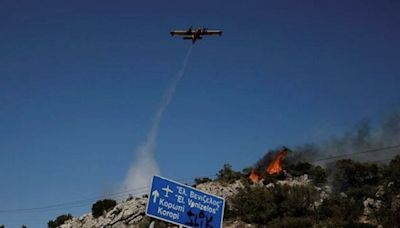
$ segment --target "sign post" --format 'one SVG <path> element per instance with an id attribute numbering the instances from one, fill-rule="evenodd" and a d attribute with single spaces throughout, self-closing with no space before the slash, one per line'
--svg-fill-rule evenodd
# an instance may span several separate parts
<path id="1" fill-rule="evenodd" d="M 192 187 L 158 176 L 154 176 L 153 178 L 147 205 L 146 208 L 146 214 L 149 216 L 184 227 L 213 228 L 218 228 L 222 227 L 223 216 L 225 203 L 224 199 L 218 196 L 203 192 Z"/>

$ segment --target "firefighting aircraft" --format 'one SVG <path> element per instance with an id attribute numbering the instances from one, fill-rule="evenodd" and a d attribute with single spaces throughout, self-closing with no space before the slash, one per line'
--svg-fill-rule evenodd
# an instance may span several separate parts
<path id="1" fill-rule="evenodd" d="M 192 40 L 193 45 L 198 39 L 202 39 L 202 36 L 207 35 L 217 35 L 221 36 L 222 35 L 222 31 L 220 30 L 210 30 L 206 28 L 201 28 L 195 29 L 193 30 L 191 26 L 189 29 L 185 30 L 175 30 L 170 32 L 171 36 L 172 36 L 176 35 L 183 36 L 183 39 L 188 40 Z"/>

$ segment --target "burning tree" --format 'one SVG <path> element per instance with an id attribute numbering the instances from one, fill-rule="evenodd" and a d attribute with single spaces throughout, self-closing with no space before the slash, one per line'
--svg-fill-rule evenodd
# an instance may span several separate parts
<path id="1" fill-rule="evenodd" d="M 254 170 L 251 170 L 249 177 L 249 179 L 253 182 L 251 183 L 256 183 L 260 182 L 263 178 L 261 174 Z"/>
<path id="2" fill-rule="evenodd" d="M 268 167 L 266 164 L 271 157 L 272 153 L 269 153 L 256 164 L 256 169 L 252 169 L 249 175 L 249 178 L 252 183 L 257 183 L 264 179 L 262 173 L 257 171 L 257 170 L 261 170 L 266 172 L 267 175 L 271 176 L 271 175 L 275 176 L 280 174 L 283 170 L 283 162 L 288 153 L 288 148 L 284 147 L 282 149 L 276 153 L 274 159 L 273 157 L 272 161 L 269 161 Z M 262 168 L 259 167 L 261 166 Z"/>
<path id="3" fill-rule="evenodd" d="M 279 174 L 282 172 L 283 168 L 283 161 L 287 155 L 288 154 L 288 150 L 285 146 L 282 150 L 277 153 L 274 159 L 269 165 L 266 170 L 269 175 Z"/>

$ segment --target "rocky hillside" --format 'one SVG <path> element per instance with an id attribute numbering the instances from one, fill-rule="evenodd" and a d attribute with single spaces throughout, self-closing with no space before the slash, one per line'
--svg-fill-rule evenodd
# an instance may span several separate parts
<path id="1" fill-rule="evenodd" d="M 396 156 L 389 164 L 377 164 L 344 160 L 338 160 L 324 168 L 304 162 L 297 162 L 290 164 L 284 164 L 285 168 L 278 174 L 271 175 L 254 170 L 250 171 L 236 172 L 228 165 L 221 169 L 215 180 L 198 181 L 196 188 L 206 192 L 226 198 L 226 205 L 224 217 L 224 227 L 378 227 L 400 227 L 400 156 Z M 88 213 L 78 217 L 67 217 L 59 227 L 64 228 L 71 228 L 80 227 L 87 228 L 108 227 L 113 228 L 136 227 L 149 227 L 152 221 L 155 221 L 155 227 L 174 227 L 173 225 L 151 219 L 145 215 L 147 196 L 128 199 L 115 205 L 111 205 L 109 209 L 105 210 L 98 216 Z M 253 175 L 259 175 L 256 179 Z"/>
<path id="2" fill-rule="evenodd" d="M 146 219 L 145 211 L 147 199 L 147 195 L 142 197 L 131 198 L 116 205 L 114 208 L 98 218 L 94 218 L 91 213 L 85 214 L 79 217 L 69 220 L 59 227 L 64 228 L 71 228 L 80 227 L 84 228 L 105 227 L 115 228 L 134 227 L 146 227 L 149 223 L 149 219 Z M 206 192 L 226 198 L 228 207 L 231 203 L 230 200 L 241 190 L 244 188 L 243 180 L 237 180 L 232 183 L 222 183 L 219 181 L 214 181 L 197 185 L 196 188 Z M 309 179 L 307 173 L 297 178 L 288 178 L 284 180 L 280 180 L 275 183 L 269 183 L 265 185 L 262 181 L 253 185 L 256 186 L 266 188 L 266 189 L 275 188 L 275 185 L 302 186 L 306 186 L 311 184 L 311 180 Z M 255 227 L 240 220 L 228 220 L 224 222 L 224 227 Z M 322 200 L 327 197 L 327 196 L 331 189 L 327 186 L 323 188 L 314 187 L 319 191 Z M 322 202 L 315 202 L 315 204 L 319 204 Z"/>
<path id="3" fill-rule="evenodd" d="M 87 228 L 108 227 L 113 228 L 136 227 L 147 227 L 149 220 L 145 218 L 145 211 L 147 200 L 147 196 L 143 196 L 141 197 L 131 198 L 116 205 L 114 208 L 98 218 L 94 218 L 91 213 L 85 214 L 81 216 L 67 221 L 59 227 L 64 228 L 74 228 L 78 227 Z M 240 188 L 244 188 L 240 180 L 238 180 L 231 184 L 223 185 L 217 182 L 210 182 L 197 185 L 198 189 L 226 198 L 228 198 L 237 193 Z"/>

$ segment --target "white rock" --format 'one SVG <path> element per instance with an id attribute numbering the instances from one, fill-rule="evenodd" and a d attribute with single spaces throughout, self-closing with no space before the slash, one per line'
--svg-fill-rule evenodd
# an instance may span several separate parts
<path id="1" fill-rule="evenodd" d="M 379 185 L 377 188 L 377 193 L 376 191 L 375 197 L 379 198 L 383 197 L 384 193 L 385 195 L 384 187 L 383 185 Z"/>

